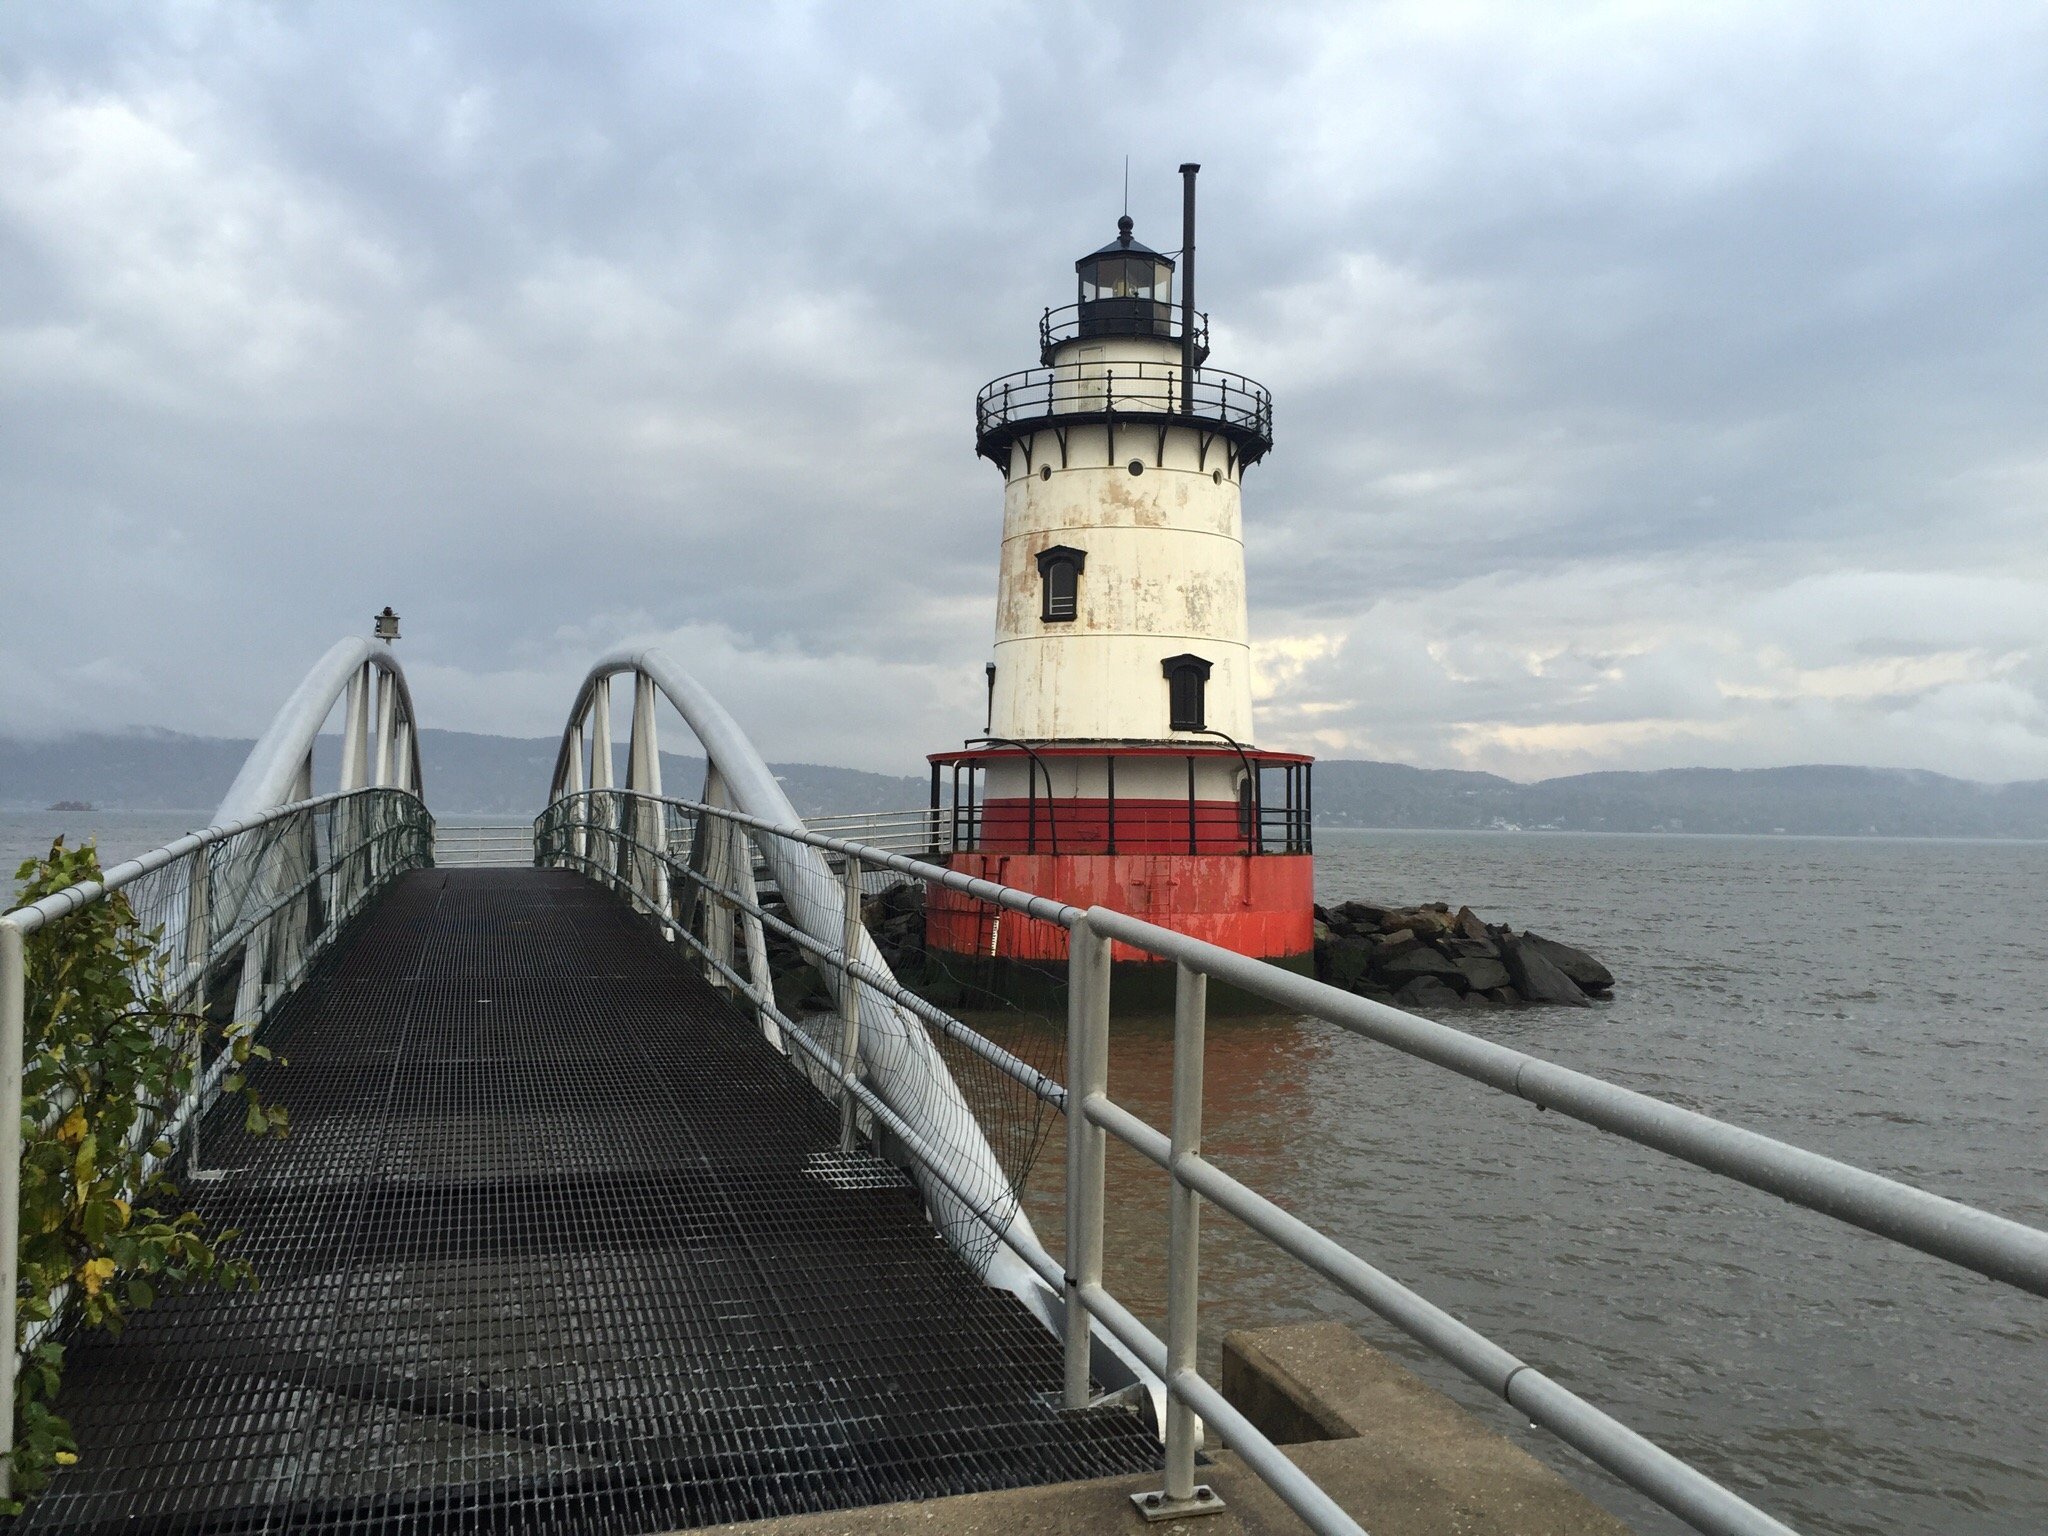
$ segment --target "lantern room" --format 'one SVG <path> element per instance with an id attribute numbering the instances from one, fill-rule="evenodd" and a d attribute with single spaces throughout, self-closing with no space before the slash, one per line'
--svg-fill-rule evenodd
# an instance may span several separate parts
<path id="1" fill-rule="evenodd" d="M 1174 262 L 1134 239 L 1132 219 L 1127 214 L 1118 220 L 1118 239 L 1077 260 L 1077 328 L 1080 336 L 1131 335 L 1171 335 Z"/>

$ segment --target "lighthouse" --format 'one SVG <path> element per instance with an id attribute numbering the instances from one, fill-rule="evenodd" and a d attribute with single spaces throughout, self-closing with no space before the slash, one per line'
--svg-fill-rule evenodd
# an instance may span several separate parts
<path id="1" fill-rule="evenodd" d="M 1306 967 L 1313 953 L 1310 757 L 1255 746 L 1242 518 L 1244 477 L 1272 448 L 1272 397 L 1254 380 L 1209 366 L 1207 318 L 1194 308 L 1195 165 L 1183 165 L 1183 234 L 1177 258 L 1140 243 L 1127 213 L 1112 240 L 1076 260 L 1076 299 L 1041 316 L 1038 366 L 995 378 L 977 397 L 977 451 L 1003 475 L 1004 494 L 994 642 L 983 731 L 957 750 L 932 754 L 932 804 L 956 869 L 1082 906 L 1107 905 L 1256 957 Z M 934 887 L 927 913 L 927 946 L 944 956 L 1045 969 L 1065 960 L 1064 930 L 996 917 L 987 906 Z M 1119 953 L 1120 978 L 1139 958 Z"/>

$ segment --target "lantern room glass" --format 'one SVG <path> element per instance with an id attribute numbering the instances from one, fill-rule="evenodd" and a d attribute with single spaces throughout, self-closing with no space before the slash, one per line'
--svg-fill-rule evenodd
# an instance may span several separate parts
<path id="1" fill-rule="evenodd" d="M 1110 299 L 1133 299 L 1166 302 L 1170 301 L 1172 268 L 1169 264 L 1145 258 L 1126 256 L 1110 256 L 1094 262 L 1080 272 L 1080 298 L 1085 304 Z"/>

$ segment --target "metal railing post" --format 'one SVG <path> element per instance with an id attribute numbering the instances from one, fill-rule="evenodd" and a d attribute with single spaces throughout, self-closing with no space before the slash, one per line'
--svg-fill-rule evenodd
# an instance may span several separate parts
<path id="1" fill-rule="evenodd" d="M 1168 1504 L 1198 1502 L 1203 1509 L 1222 1506 L 1212 1493 L 1198 1501 L 1193 1461 L 1201 1440 L 1201 1420 L 1174 1387 L 1177 1377 L 1197 1370 L 1200 1197 L 1183 1181 L 1179 1169 L 1180 1159 L 1200 1154 L 1202 1133 L 1207 976 L 1180 962 L 1176 966 L 1175 1018 L 1170 1135 L 1171 1148 L 1167 1296 L 1167 1378 L 1165 1492 Z"/>
<path id="2" fill-rule="evenodd" d="M 753 876 L 753 850 L 735 828 L 734 837 L 737 850 L 737 868 L 735 872 L 735 888 L 746 903 L 742 915 L 742 938 L 749 978 L 754 993 L 756 1022 L 771 1045 L 787 1054 L 779 1027 L 771 1016 L 775 1003 L 772 971 L 768 959 L 764 927 L 755 910 L 759 903 L 759 892 Z"/>
<path id="3" fill-rule="evenodd" d="M 211 940 L 211 869 L 209 848 L 201 845 L 190 854 L 187 878 L 185 935 L 181 960 L 180 993 L 184 994 L 196 987 L 203 991 L 207 957 Z"/>
<path id="4" fill-rule="evenodd" d="M 0 1341 L 4 1341 L 4 1357 L 0 1357 L 0 1499 L 11 1493 L 11 1456 L 14 1446 L 17 1355 L 20 1225 L 19 1180 L 22 1149 L 22 1087 L 25 1041 L 25 964 L 23 934 L 12 922 L 0 922 Z"/>
<path id="5" fill-rule="evenodd" d="M 850 853 L 846 854 L 843 881 L 844 918 L 842 930 L 840 1004 L 841 1024 L 841 1108 L 840 1151 L 847 1154 L 853 1150 L 857 1101 L 853 1090 L 858 1070 L 859 1030 L 859 983 L 853 971 L 861 925 L 860 859 Z"/>
<path id="6" fill-rule="evenodd" d="M 1088 1102 L 1106 1096 L 1111 971 L 1109 941 L 1094 929 L 1086 915 L 1069 933 L 1069 987 L 1065 1269 L 1064 1278 L 1064 1407 L 1077 1412 L 1089 1406 L 1091 1382 L 1091 1329 L 1081 1297 L 1085 1289 L 1101 1284 L 1106 1136 L 1085 1114 Z"/>

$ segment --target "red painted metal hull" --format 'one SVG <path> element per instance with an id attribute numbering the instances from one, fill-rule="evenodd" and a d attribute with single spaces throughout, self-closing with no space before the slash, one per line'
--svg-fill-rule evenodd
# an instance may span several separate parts
<path id="1" fill-rule="evenodd" d="M 999 852 L 954 852 L 947 861 L 951 868 L 1081 907 L 1107 906 L 1253 957 L 1272 960 L 1297 960 L 1313 952 L 1313 857 L 1307 854 Z M 996 909 L 965 895 L 934 886 L 927 895 L 926 942 L 928 948 L 960 957 L 1064 964 L 1067 952 L 1065 929 Z M 1123 962 L 1145 962 L 1154 958 L 1118 944 L 1111 958 Z"/>

